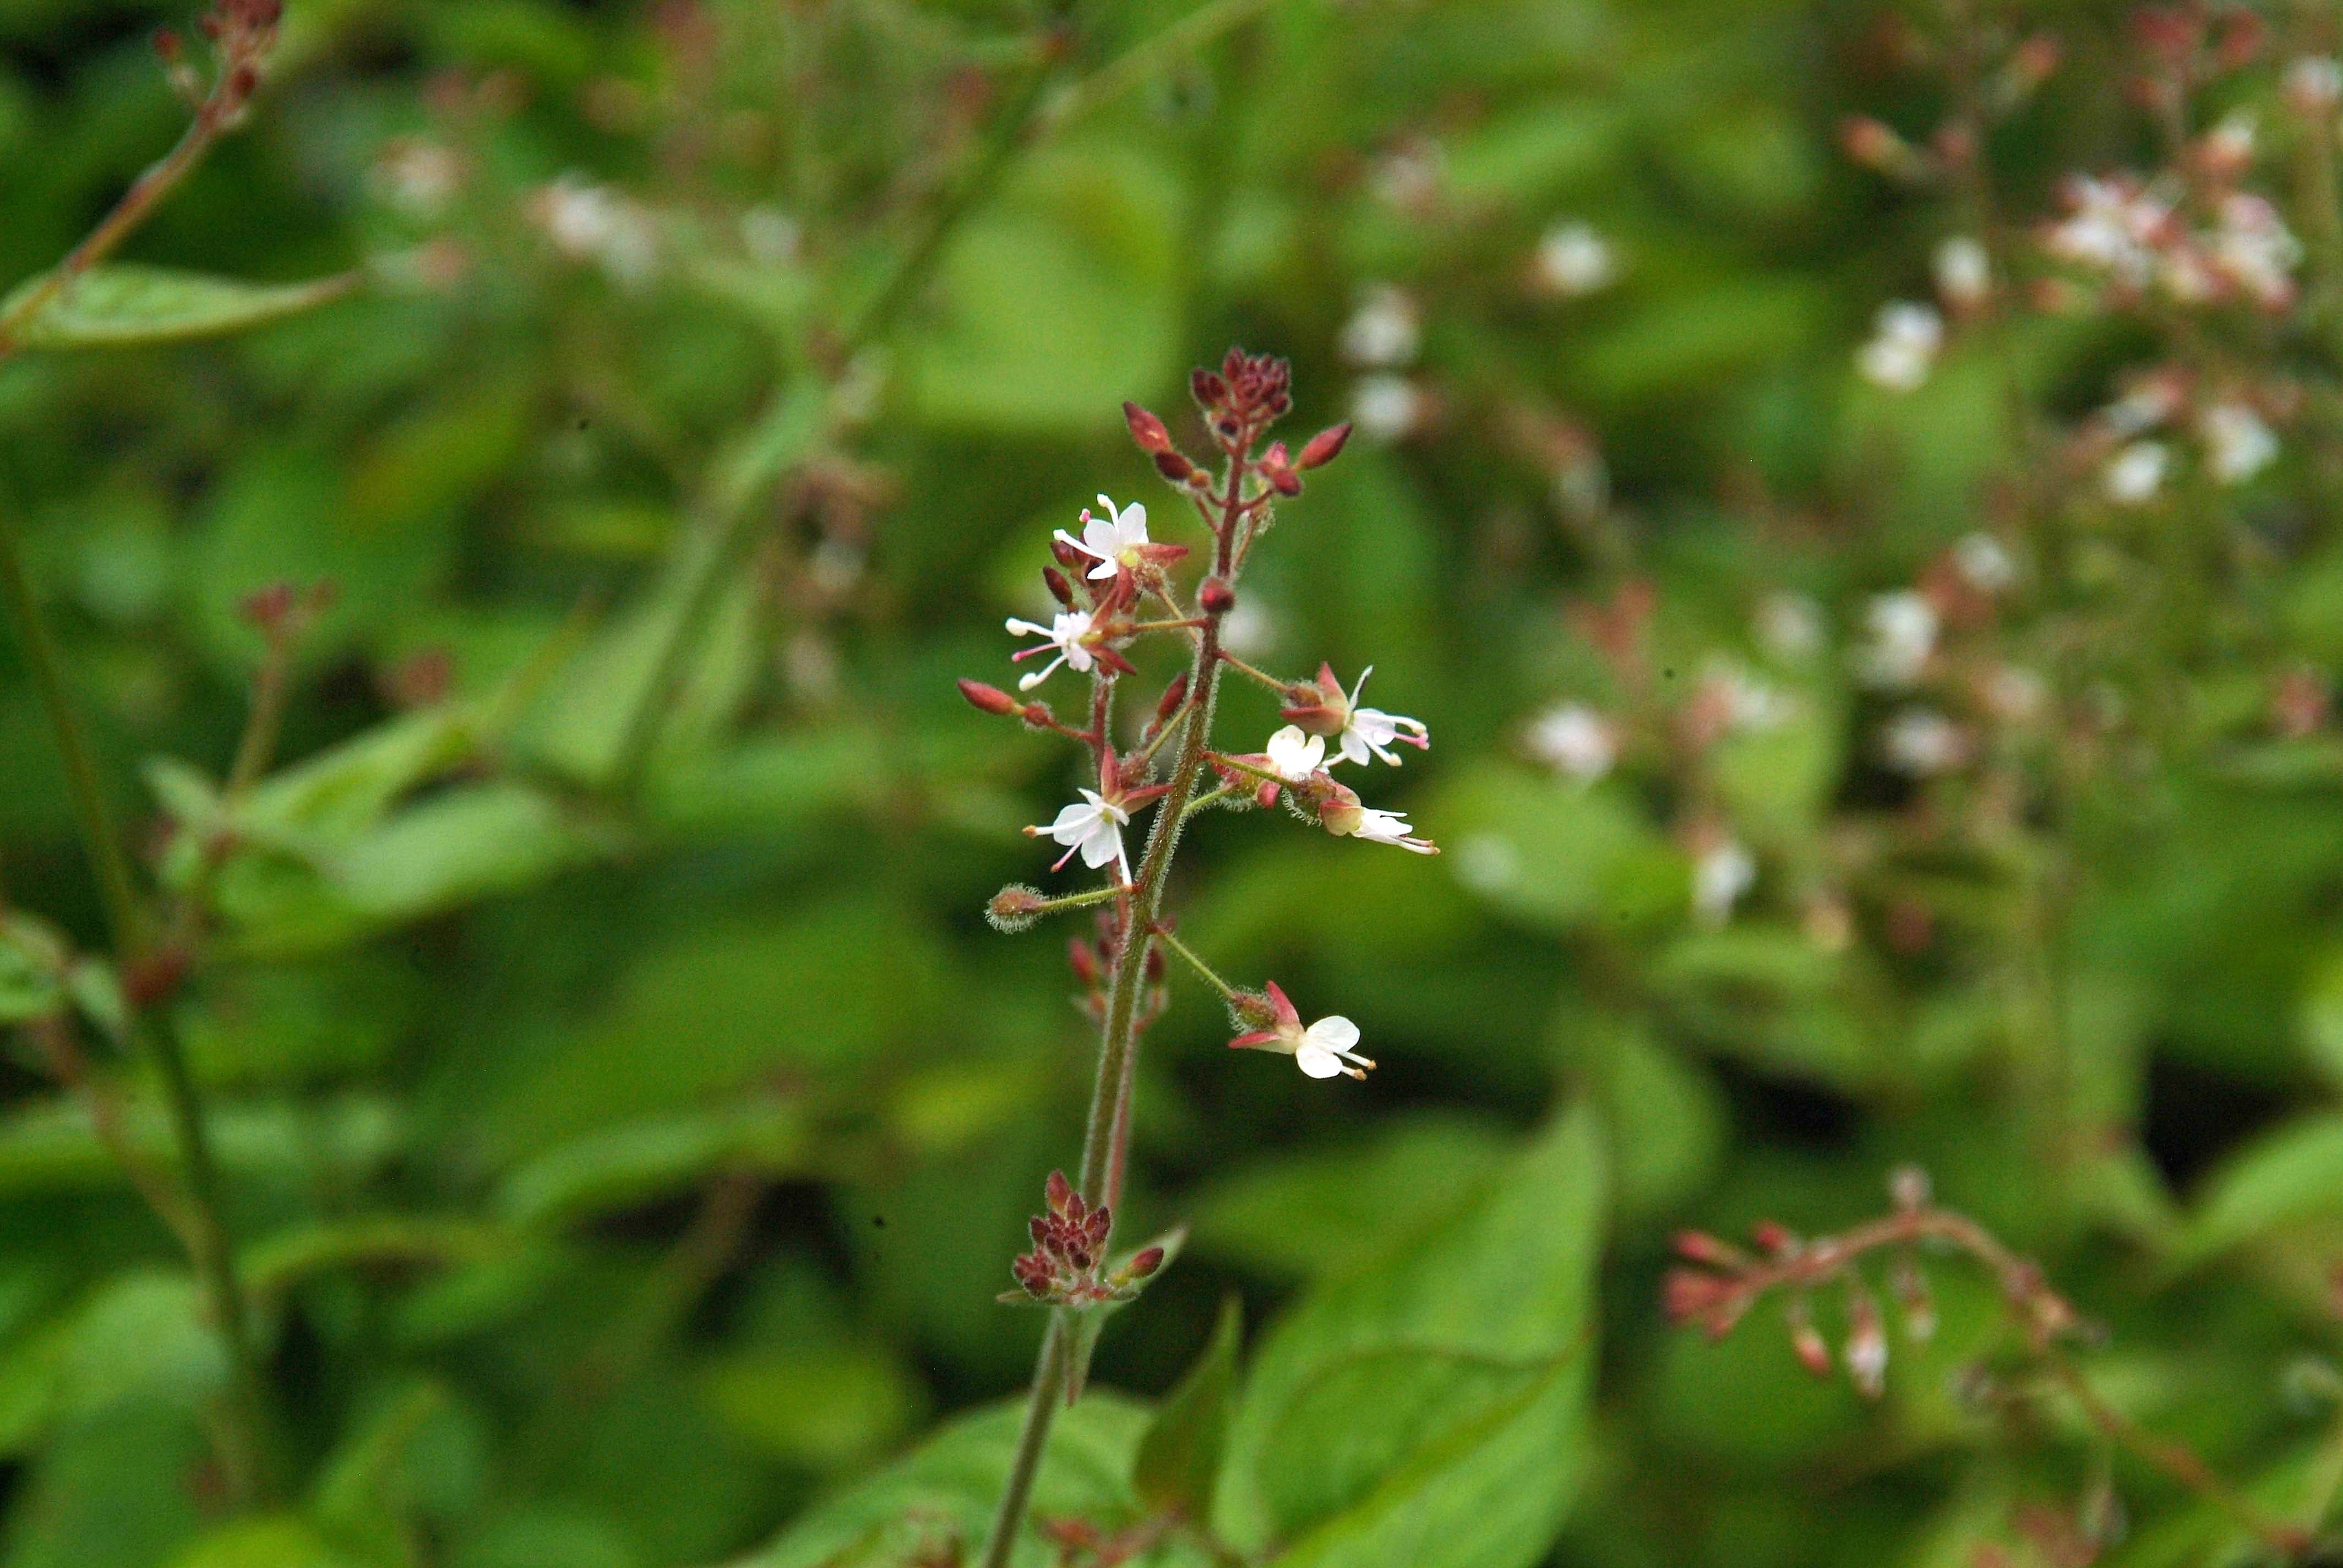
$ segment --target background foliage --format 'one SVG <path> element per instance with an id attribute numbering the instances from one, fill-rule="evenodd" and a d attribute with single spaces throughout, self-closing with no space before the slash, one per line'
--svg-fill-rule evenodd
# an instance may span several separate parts
<path id="1" fill-rule="evenodd" d="M 1186 367 L 1235 341 L 1293 358 L 1301 432 L 1381 410 L 1292 513 L 1247 587 L 1255 658 L 1293 673 L 1377 663 L 1376 700 L 1433 725 L 1395 799 L 1449 853 L 1428 866 L 1260 819 L 1205 820 L 1182 866 L 1183 933 L 1229 972 L 1274 975 L 1361 1022 L 1381 1070 L 1332 1086 L 1228 1050 L 1218 1003 L 1183 983 L 1148 1041 L 1128 1236 L 1192 1220 L 1187 1251 L 1105 1335 L 1094 1394 L 1061 1426 L 1040 1512 L 1124 1525 L 1147 1409 L 1207 1351 L 1224 1297 L 1243 1303 L 1222 1465 L 1158 1459 L 1231 1549 L 1298 1565 L 1761 1564 L 2220 1562 L 2248 1550 L 2222 1517 L 2047 1403 L 1963 1400 L 1955 1372 L 1998 1342 L 1990 1289 L 1938 1270 L 1944 1332 L 1895 1361 L 1880 1402 L 1800 1371 L 1770 1304 L 1721 1345 L 1668 1329 L 1656 1307 L 1672 1230 L 1838 1226 L 1880 1208 L 1888 1169 L 1915 1161 L 2107 1325 L 2098 1385 L 2292 1517 L 2333 1492 L 2331 1275 L 2343 1242 L 2343 757 L 2323 697 L 2343 649 L 2332 177 L 2278 94 L 2287 60 L 2336 46 L 2330 11 L 2273 9 L 2266 41 L 2189 101 L 2187 136 L 2238 109 L 2266 132 L 2255 174 L 2312 244 L 2290 313 L 2007 310 L 1954 339 L 1909 396 L 1866 383 L 1853 357 L 1884 301 L 1928 294 L 1932 249 L 1981 215 L 1840 155 L 1842 118 L 1875 115 L 1920 144 L 1954 103 L 1946 61 L 2047 29 L 2062 59 L 1986 145 L 2009 246 L 2058 210 L 2057 180 L 2179 156 L 2131 93 L 2141 36 L 2116 6 L 2042 3 L 2017 17 L 1721 0 L 1139 0 L 1082 7 L 1055 46 L 1015 4 L 297 0 L 257 112 L 135 241 L 125 259 L 275 284 L 365 271 L 354 295 L 221 341 L 24 354 L 0 367 L 0 484 L 147 864 L 208 910 L 202 964 L 168 1006 L 206 1091 L 282 1428 L 284 1503 L 226 1521 L 206 1430 L 226 1374 L 184 1261 L 119 1161 L 172 1152 L 146 1070 L 106 1043 L 105 927 L 18 643 L 0 644 L 0 1017 L 19 1023 L 0 1073 L 0 1553 L 6 1568 L 412 1563 L 489 1568 L 938 1562 L 981 1530 L 1035 1328 L 993 1303 L 1046 1171 L 1071 1160 L 1091 1049 L 1054 938 L 995 936 L 982 900 L 1039 868 L 1020 829 L 1065 797 L 1058 752 L 959 703 L 952 678 L 1006 672 L 1002 616 L 1034 613 L 1042 543 L 1101 487 L 1173 511 L 1116 415 L 1126 397 L 1173 413 Z M 0 0 L 0 283 L 50 266 L 185 119 L 146 43 L 170 5 Z M 1880 744 L 1898 701 L 1860 678 L 1866 609 L 1985 529 L 2021 577 L 1945 657 L 2036 673 L 2053 717 L 2019 720 L 1954 694 L 1976 760 L 1915 779 Z M 2146 513 L 2113 507 L 2070 441 L 2131 369 L 2176 361 L 2285 407 L 2278 460 L 2233 487 L 2182 466 Z M 267 582 L 324 579 L 338 597 L 301 646 L 278 772 L 220 797 L 263 644 L 236 607 Z M 1542 763 L 1524 725 L 1567 699 L 1615 724 L 1620 765 L 1590 784 Z M 625 733 L 678 615 L 699 627 L 635 778 Z M 1609 244 L 1615 277 L 1557 288 L 1540 243 L 1575 220 Z M 705 603 L 683 588 L 710 515 L 756 522 Z M 1357 313 L 1397 286 L 1421 343 L 1362 350 Z M 1699 877 L 1728 831 L 1755 882 L 1702 919 Z M 85 1083 L 62 1085 L 40 1021 L 79 1008 Z M 1686 742 L 1718 691 L 1755 691 L 1768 717 Z M 989 139 L 1040 76 L 1036 132 L 994 165 Z M 1272 705 L 1242 691 L 1231 723 L 1268 733 Z M 893 301 L 890 266 L 940 238 Z"/>

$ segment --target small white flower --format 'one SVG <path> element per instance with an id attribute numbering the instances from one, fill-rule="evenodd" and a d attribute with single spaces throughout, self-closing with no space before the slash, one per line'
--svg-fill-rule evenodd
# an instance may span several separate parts
<path id="1" fill-rule="evenodd" d="M 1966 760 L 1969 744 L 1963 729 L 1941 714 L 1927 709 L 1910 709 L 1895 716 L 1882 734 L 1882 752 L 1887 763 L 1895 770 L 1920 778 L 1931 777 L 1956 769 Z"/>
<path id="2" fill-rule="evenodd" d="M 2286 226 L 2276 206 L 2260 196 L 2234 191 L 2221 198 L 2217 226 L 2210 239 L 2211 258 L 2224 275 L 2265 308 L 2281 308 L 2294 298 L 2292 273 L 2302 258 L 2303 246 Z"/>
<path id="3" fill-rule="evenodd" d="M 1084 800 L 1065 806 L 1050 825 L 1027 828 L 1028 836 L 1047 836 L 1069 849 L 1052 866 L 1053 870 L 1061 868 L 1078 852 L 1086 867 L 1095 869 L 1112 861 L 1120 866 L 1126 884 L 1131 879 L 1121 830 L 1130 819 L 1124 808 L 1086 787 L 1079 790 Z"/>
<path id="4" fill-rule="evenodd" d="M 790 214 L 770 206 L 757 206 L 745 210 L 739 218 L 739 228 L 743 246 L 750 257 L 761 266 L 775 267 L 789 265 L 799 257 L 802 240 L 802 225 Z"/>
<path id="5" fill-rule="evenodd" d="M 1973 309 L 1984 303 L 1990 295 L 1992 285 L 1990 260 L 1986 248 L 1976 237 L 1954 235 L 1940 242 L 1933 255 L 1933 276 L 1940 295 L 1956 309 Z"/>
<path id="6" fill-rule="evenodd" d="M 1411 825 L 1403 814 L 1380 809 L 1361 808 L 1357 824 L 1352 830 L 1352 836 L 1373 842 L 1390 844 L 1420 854 L 1437 854 L 1438 849 L 1428 840 L 1413 836 Z"/>
<path id="7" fill-rule="evenodd" d="M 1856 365 L 1865 377 L 1883 388 L 1899 393 L 1914 390 L 1926 380 L 1942 346 L 1944 331 L 1941 315 L 1929 306 L 1898 300 L 1883 307 L 1875 318 L 1875 336 L 1857 351 Z"/>
<path id="8" fill-rule="evenodd" d="M 1364 292 L 1355 311 L 1342 329 L 1337 345 L 1346 361 L 1361 368 L 1378 369 L 1403 367 L 1413 360 L 1420 346 L 1421 330 L 1419 313 L 1412 297 L 1403 290 L 1388 285 L 1376 285 Z"/>
<path id="9" fill-rule="evenodd" d="M 2290 62 L 2282 75 L 2282 92 L 2290 106 L 2298 113 L 2312 117 L 2332 113 L 2343 99 L 2343 66 L 2334 56 L 2303 55 Z"/>
<path id="10" fill-rule="evenodd" d="M 2129 286 L 2143 286 L 2155 272 L 2157 249 L 2170 239 L 2173 211 L 2170 201 L 2142 187 L 2135 178 L 2120 176 L 2104 179 L 2078 176 L 2067 182 L 2065 191 L 2070 216 L 2049 229 L 2044 241 L 2053 256 L 2105 271 Z"/>
<path id="11" fill-rule="evenodd" d="M 1221 621 L 1221 644 L 1231 652 L 1248 658 L 1264 656 L 1276 645 L 1276 628 L 1273 617 L 1256 594 L 1247 592 Z"/>
<path id="12" fill-rule="evenodd" d="M 1402 759 L 1390 749 L 1396 741 L 1428 749 L 1428 728 L 1417 719 L 1358 706 L 1358 699 L 1373 668 L 1367 666 L 1347 697 L 1345 722 L 1336 740 L 1340 760 L 1364 764 L 1371 755 L 1392 766 L 1402 766 Z"/>
<path id="13" fill-rule="evenodd" d="M 1964 537 L 1954 548 L 1954 563 L 1961 577 L 1976 590 L 1989 595 L 1999 594 L 2014 585 L 2016 574 L 2016 565 L 2006 548 L 1990 535 L 1976 531 Z"/>
<path id="14" fill-rule="evenodd" d="M 1584 783 L 1592 783 L 1607 774 L 1615 764 L 1617 745 L 1610 722 L 1584 703 L 1567 702 L 1545 712 L 1531 723 L 1524 739 L 1531 757 Z"/>
<path id="15" fill-rule="evenodd" d="M 1736 840 L 1724 838 L 1699 853 L 1694 864 L 1692 900 L 1694 914 L 1704 923 L 1717 927 L 1728 921 L 1737 902 L 1755 884 L 1757 869 L 1753 855 Z"/>
<path id="16" fill-rule="evenodd" d="M 2137 506 L 2153 499 L 2160 488 L 2169 463 L 2169 451 L 2162 443 L 2138 440 L 2127 447 L 2107 464 L 2102 475 L 2102 486 L 2107 498 L 2119 505 Z"/>
<path id="17" fill-rule="evenodd" d="M 1307 735 L 1296 725 L 1288 725 L 1276 731 L 1270 739 L 1266 749 L 1270 770 L 1289 783 L 1301 783 L 1319 770 L 1326 749 L 1323 738 Z"/>
<path id="18" fill-rule="evenodd" d="M 1021 650 L 1011 657 L 1017 661 L 1055 648 L 1058 655 L 1048 665 L 1020 678 L 1020 690 L 1031 690 L 1063 663 L 1081 673 L 1092 669 L 1095 657 L 1082 640 L 1091 632 L 1092 612 L 1069 610 L 1057 613 L 1049 628 L 1011 617 L 1005 623 L 1007 629 L 1013 634 L 1043 638 L 1043 645 Z"/>
<path id="19" fill-rule="evenodd" d="M 1078 539 L 1062 528 L 1055 531 L 1053 538 L 1098 562 L 1086 575 L 1092 580 L 1112 578 L 1120 570 L 1137 565 L 1141 558 L 1139 550 L 1149 544 L 1146 508 L 1137 501 L 1119 510 L 1106 495 L 1098 495 L 1100 514 L 1085 508 L 1081 516 L 1083 536 Z"/>
<path id="20" fill-rule="evenodd" d="M 1352 415 L 1357 430 L 1371 440 L 1386 443 L 1398 440 L 1414 432 L 1423 421 L 1429 403 L 1422 390 L 1403 377 L 1386 373 L 1363 377 L 1353 387 Z"/>
<path id="21" fill-rule="evenodd" d="M 1354 1052 L 1362 1033 L 1354 1022 L 1341 1015 L 1330 1015 L 1312 1023 L 1305 1030 L 1293 1052 L 1297 1066 L 1304 1074 L 1314 1079 L 1325 1079 L 1349 1072 L 1356 1077 L 1374 1064 Z"/>
<path id="22" fill-rule="evenodd" d="M 1703 691 L 1714 699 L 1728 730 L 1759 732 L 1779 728 L 1796 713 L 1796 701 L 1775 685 L 1755 677 L 1731 659 L 1712 659 L 1703 672 Z"/>
<path id="23" fill-rule="evenodd" d="M 2277 458 L 2279 445 L 2274 433 L 2252 408 L 2240 403 L 2224 402 L 2207 408 L 2199 417 L 2199 433 L 2207 447 L 2208 469 L 2218 481 L 2232 485 L 2249 479 Z"/>
<path id="24" fill-rule="evenodd" d="M 1825 628 L 1821 609 L 1808 595 L 1785 591 L 1771 594 L 1761 603 L 1756 613 L 1755 631 L 1760 642 L 1778 658 L 1792 662 L 1803 661 L 1820 650 L 1825 638 Z"/>
<path id="25" fill-rule="evenodd" d="M 1564 297 L 1577 297 L 1601 290 L 1615 280 L 1617 262 L 1613 246 L 1589 225 L 1579 220 L 1554 224 L 1545 231 L 1538 246 L 1536 259 L 1537 276 L 1545 286 Z"/>
<path id="26" fill-rule="evenodd" d="M 536 192 L 528 209 L 558 249 L 574 260 L 595 262 L 615 282 L 629 288 L 646 283 L 656 270 L 659 260 L 658 237 L 649 216 L 641 208 L 605 186 L 590 184 L 575 173 L 566 174 Z"/>
<path id="27" fill-rule="evenodd" d="M 1909 589 L 1875 596 L 1867 607 L 1865 623 L 1871 640 L 1858 654 L 1858 671 L 1868 685 L 1891 689 L 1907 687 L 1917 681 L 1934 652 L 1938 630 L 1938 615 L 1926 597 Z"/>
<path id="28" fill-rule="evenodd" d="M 2177 377 L 2169 374 L 2157 373 L 2141 377 L 2132 383 L 2119 398 L 2106 409 L 2100 417 L 2114 434 L 2127 438 L 2138 436 L 2169 419 L 2179 409 L 2184 389 Z"/>

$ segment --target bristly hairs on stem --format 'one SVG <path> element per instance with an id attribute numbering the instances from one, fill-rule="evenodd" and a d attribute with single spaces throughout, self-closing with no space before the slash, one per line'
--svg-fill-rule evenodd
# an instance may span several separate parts
<path id="1" fill-rule="evenodd" d="M 1374 754 L 1353 732 L 1387 734 L 1390 717 L 1345 704 L 1312 710 L 1326 735 L 1303 743 L 1300 729 L 1282 732 L 1258 769 L 1214 749 L 1212 732 L 1221 675 L 1232 667 L 1291 699 L 1306 684 L 1282 680 L 1230 656 L 1221 640 L 1248 548 L 1268 524 L 1278 501 L 1302 493 L 1302 474 L 1340 453 L 1347 425 L 1315 437 L 1296 460 L 1265 435 L 1292 407 L 1287 363 L 1232 348 L 1218 367 L 1195 370 L 1189 386 L 1216 457 L 1202 464 L 1182 450 L 1163 418 L 1132 403 L 1123 407 L 1131 435 L 1163 479 L 1198 515 L 1210 539 L 1210 559 L 1187 596 L 1171 575 L 1186 548 L 1151 539 L 1143 505 L 1117 506 L 1106 496 L 1080 518 L 1081 535 L 1061 529 L 1042 578 L 1060 610 L 1049 625 L 1011 619 L 1011 631 L 1041 640 L 1019 657 L 1047 656 L 1050 662 L 1018 683 L 1028 691 L 1062 667 L 1091 677 L 1089 726 L 1072 730 L 1046 709 L 989 685 L 963 680 L 960 690 L 974 708 L 1078 740 L 1096 783 L 1031 835 L 1051 839 L 1092 869 L 1113 868 L 1112 880 L 1094 892 L 1051 898 L 1020 883 L 1002 890 L 987 910 L 997 925 L 1013 930 L 1056 910 L 1098 905 L 1099 934 L 1069 950 L 1101 1036 L 1077 1180 L 1051 1179 L 1048 1214 L 1034 1221 L 1037 1251 L 1020 1259 L 1015 1273 L 1023 1295 L 1051 1307 L 1015 1456 L 980 1562 L 983 1568 L 1005 1568 L 1021 1528 L 1056 1406 L 1080 1395 L 1101 1312 L 1129 1297 L 1165 1260 L 1141 1252 L 1127 1283 L 1093 1280 L 1126 1180 L 1140 1036 L 1160 1006 L 1167 947 L 1233 1005 L 1243 998 L 1172 931 L 1162 906 L 1182 828 L 1198 806 L 1256 789 L 1265 803 L 1289 789 L 1324 797 L 1340 789 L 1321 769 L 1329 736 L 1343 742 L 1334 762 Z M 1232 1043 L 1292 1054 L 1309 1076 L 1363 1075 L 1372 1063 L 1350 1050 L 1359 1036 L 1347 1019 L 1328 1018 L 1304 1030 L 1292 1009 L 1259 1002 L 1253 1030 Z M 1123 751 L 1115 732 L 1117 689 L 1138 672 L 1122 650 L 1143 638 L 1169 637 L 1186 644 L 1186 668 L 1162 691 L 1135 747 Z M 1122 837 L 1135 813 L 1155 811 L 1135 865 Z"/>

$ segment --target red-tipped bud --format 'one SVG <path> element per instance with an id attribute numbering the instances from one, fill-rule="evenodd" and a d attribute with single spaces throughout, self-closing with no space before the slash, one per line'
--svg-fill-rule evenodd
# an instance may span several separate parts
<path id="1" fill-rule="evenodd" d="M 1155 724 L 1159 727 L 1172 718 L 1185 703 L 1189 688 L 1189 673 L 1183 670 L 1174 677 L 1162 694 L 1155 712 Z"/>
<path id="2" fill-rule="evenodd" d="M 1161 455 L 1171 450 L 1172 439 L 1165 425 L 1160 417 L 1133 402 L 1124 401 L 1122 409 L 1132 437 L 1141 449 L 1151 455 Z"/>
<path id="3" fill-rule="evenodd" d="M 1078 980 L 1086 988 L 1095 987 L 1101 972 L 1097 953 L 1091 944 L 1080 938 L 1070 939 L 1068 955 L 1070 967 Z"/>
<path id="4" fill-rule="evenodd" d="M 1073 588 L 1064 574 L 1053 567 L 1044 567 L 1041 571 L 1043 580 L 1051 596 L 1063 607 L 1071 608 L 1074 601 Z"/>
<path id="5" fill-rule="evenodd" d="M 1051 545 L 1051 554 L 1059 566 L 1070 571 L 1083 571 L 1091 564 L 1091 560 L 1066 540 L 1054 538 Z"/>
<path id="6" fill-rule="evenodd" d="M 241 65 L 229 73 L 224 90 L 224 95 L 228 103 L 240 105 L 248 102 L 256 91 L 258 84 L 257 70 L 250 65 Z"/>
<path id="7" fill-rule="evenodd" d="M 1262 780 L 1254 789 L 1254 799 L 1256 806 L 1265 809 L 1272 808 L 1276 805 L 1282 788 L 1280 784 L 1268 780 Z"/>
<path id="8" fill-rule="evenodd" d="M 1143 963 L 1144 979 L 1151 984 L 1160 984 L 1163 980 L 1166 970 L 1166 961 L 1163 955 L 1163 950 L 1158 947 L 1150 947 Z"/>
<path id="9" fill-rule="evenodd" d="M 1200 606 L 1208 616 L 1224 616 L 1236 605 L 1236 597 L 1231 585 L 1223 578 L 1214 576 L 1206 578 L 1199 589 L 1198 601 Z"/>
<path id="10" fill-rule="evenodd" d="M 960 691 L 969 703 L 981 711 L 1001 716 L 1019 715 L 1024 706 L 1004 692 L 990 685 L 963 678 L 958 683 Z"/>
<path id="11" fill-rule="evenodd" d="M 1022 705 L 1021 717 L 1027 727 L 1037 729 L 1048 729 L 1055 722 L 1053 711 L 1046 701 L 1035 701 Z"/>
<path id="12" fill-rule="evenodd" d="M 1189 459 L 1177 451 L 1164 450 L 1154 453 L 1154 463 L 1160 474 L 1168 481 L 1174 484 L 1186 485 L 1195 481 L 1198 470 Z"/>
<path id="13" fill-rule="evenodd" d="M 1045 1203 L 1052 1215 L 1065 1217 L 1080 1200 L 1061 1170 L 1052 1170 L 1045 1184 Z"/>
<path id="14" fill-rule="evenodd" d="M 1795 1235 L 1785 1227 L 1774 1221 L 1760 1221 L 1752 1231 L 1752 1240 L 1759 1251 L 1769 1257 L 1781 1258 L 1794 1254 L 1798 1249 L 1799 1243 Z"/>
<path id="15" fill-rule="evenodd" d="M 120 977 L 124 997 L 134 1010 L 144 1010 L 166 1000 L 176 992 L 191 969 L 192 956 L 183 946 L 173 945 L 140 955 L 125 967 Z"/>
<path id="16" fill-rule="evenodd" d="M 1740 1251 L 1708 1232 L 1687 1229 L 1676 1232 L 1672 1242 L 1674 1251 L 1688 1261 L 1722 1268 L 1736 1268 L 1745 1265 L 1747 1259 Z"/>
<path id="17" fill-rule="evenodd" d="M 1908 154 L 1905 144 L 1893 129 L 1874 117 L 1857 116 L 1843 120 L 1840 129 L 1840 144 L 1846 156 L 1853 161 L 1866 167 L 1885 171 L 1902 164 Z"/>
<path id="18" fill-rule="evenodd" d="M 1134 1281 L 1150 1277 L 1161 1269 L 1166 1258 L 1165 1249 L 1160 1246 L 1150 1246 L 1133 1255 L 1122 1271 L 1126 1278 Z"/>
<path id="19" fill-rule="evenodd" d="M 1812 1375 L 1826 1379 L 1833 1374 L 1833 1359 L 1827 1342 L 1812 1322 L 1801 1300 L 1792 1310 L 1791 1338 L 1794 1351 L 1801 1363 Z"/>
<path id="20" fill-rule="evenodd" d="M 1878 1398 L 1884 1392 L 1889 1346 L 1878 1307 L 1870 1292 L 1858 1284 L 1850 1287 L 1848 1301 L 1849 1334 L 1845 1349 L 1845 1362 L 1856 1390 L 1866 1398 Z"/>
<path id="21" fill-rule="evenodd" d="M 178 65 L 184 57 L 184 43 L 179 34 L 171 28 L 158 28 L 152 36 L 152 47 L 158 59 L 166 65 Z"/>
<path id="22" fill-rule="evenodd" d="M 1228 385 L 1220 376 L 1201 367 L 1192 372 L 1190 388 L 1192 398 L 1202 409 L 1212 410 L 1227 399 Z"/>
<path id="23" fill-rule="evenodd" d="M 246 594 L 238 604 L 239 615 L 249 624 L 265 634 L 275 635 L 284 628 L 297 603 L 297 590 L 289 582 L 277 581 Z"/>
<path id="24" fill-rule="evenodd" d="M 1294 465 L 1297 469 L 1305 471 L 1321 467 L 1333 460 L 1342 451 L 1353 430 L 1353 423 L 1346 421 L 1319 433 L 1304 445 Z"/>

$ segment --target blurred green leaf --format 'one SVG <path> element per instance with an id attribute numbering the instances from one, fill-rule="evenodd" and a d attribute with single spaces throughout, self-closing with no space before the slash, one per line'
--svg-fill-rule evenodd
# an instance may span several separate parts
<path id="1" fill-rule="evenodd" d="M 1132 1488 L 1139 1500 L 1150 1509 L 1209 1522 L 1212 1515 L 1229 1424 L 1233 1412 L 1242 1316 L 1235 1297 L 1225 1298 L 1207 1348 L 1160 1405 L 1141 1441 L 1133 1462 Z"/>
<path id="2" fill-rule="evenodd" d="M 2199 1261 L 2302 1221 L 2343 1212 L 2343 1114 L 2304 1115 L 2251 1141 L 2209 1176 L 2177 1246 L 2179 1258 Z"/>
<path id="3" fill-rule="evenodd" d="M 294 284 L 260 284 L 136 264 L 107 263 L 85 271 L 9 331 L 14 342 L 31 350 L 129 347 L 211 337 L 244 330 L 307 311 L 349 294 L 361 281 L 353 274 Z M 5 320 L 46 282 L 35 277 L 0 300 L 0 320 Z"/>

